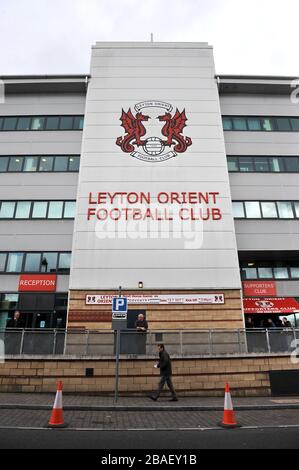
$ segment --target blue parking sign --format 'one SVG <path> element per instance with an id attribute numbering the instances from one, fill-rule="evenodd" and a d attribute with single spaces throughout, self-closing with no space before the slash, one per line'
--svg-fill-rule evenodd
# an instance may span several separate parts
<path id="1" fill-rule="evenodd" d="M 112 312 L 115 313 L 127 313 L 128 309 L 128 299 L 123 297 L 114 297 L 113 300 Z"/>

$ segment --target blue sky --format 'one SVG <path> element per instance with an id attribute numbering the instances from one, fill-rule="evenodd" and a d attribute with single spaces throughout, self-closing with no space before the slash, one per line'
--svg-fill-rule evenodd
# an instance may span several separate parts
<path id="1" fill-rule="evenodd" d="M 0 0 L 0 75 L 21 74 L 89 73 L 90 46 L 97 41 L 149 41 L 153 31 L 155 41 L 191 41 L 208 42 L 214 46 L 217 73 L 299 76 L 298 43 L 299 15 L 299 2 L 295 0 L 253 0 L 249 2 L 238 0 L 32 0 Z"/>

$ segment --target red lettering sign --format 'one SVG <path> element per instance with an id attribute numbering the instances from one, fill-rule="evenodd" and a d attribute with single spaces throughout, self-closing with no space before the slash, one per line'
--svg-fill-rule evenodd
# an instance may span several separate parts
<path id="1" fill-rule="evenodd" d="M 243 287 L 244 295 L 247 297 L 262 297 L 275 296 L 277 295 L 276 282 L 274 281 L 245 281 L 247 282 L 243 282 Z"/>
<path id="2" fill-rule="evenodd" d="M 19 282 L 19 292 L 33 292 L 37 291 L 44 292 L 56 292 L 57 276 L 55 275 L 39 274 L 37 275 L 21 275 Z"/>

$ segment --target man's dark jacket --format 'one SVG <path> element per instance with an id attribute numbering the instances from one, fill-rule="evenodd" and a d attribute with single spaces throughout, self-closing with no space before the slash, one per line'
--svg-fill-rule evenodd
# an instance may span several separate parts
<path id="1" fill-rule="evenodd" d="M 160 369 L 160 375 L 163 376 L 167 377 L 172 376 L 172 370 L 171 361 L 168 353 L 164 350 L 165 351 L 159 352 L 159 354 L 160 360 L 158 366 Z"/>

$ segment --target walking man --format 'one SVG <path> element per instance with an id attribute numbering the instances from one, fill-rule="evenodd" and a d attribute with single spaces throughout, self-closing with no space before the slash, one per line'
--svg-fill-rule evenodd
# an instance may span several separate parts
<path id="1" fill-rule="evenodd" d="M 150 397 L 153 401 L 157 401 L 166 383 L 172 395 L 171 401 L 178 401 L 174 387 L 172 381 L 172 370 L 171 361 L 169 355 L 165 349 L 164 344 L 159 344 L 158 347 L 159 355 L 159 359 L 160 357 L 158 364 L 154 367 L 160 368 L 160 376 L 161 376 L 158 388 L 156 392 L 152 395 Z"/>

